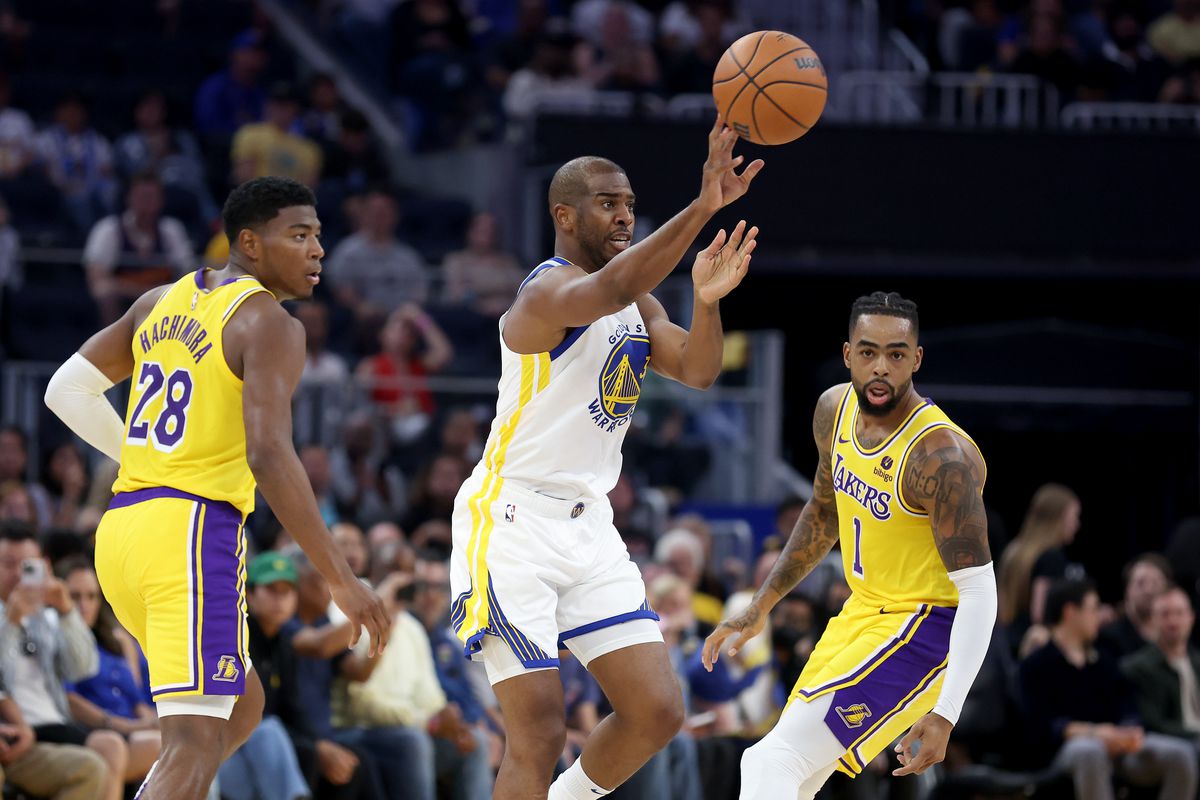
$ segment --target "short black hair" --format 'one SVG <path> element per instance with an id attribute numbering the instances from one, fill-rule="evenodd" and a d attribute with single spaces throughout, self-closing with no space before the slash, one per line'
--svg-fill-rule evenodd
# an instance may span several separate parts
<path id="1" fill-rule="evenodd" d="M 1044 623 L 1049 626 L 1055 626 L 1062 621 L 1066 607 L 1070 605 L 1081 608 L 1088 594 L 1097 593 L 1095 583 L 1088 579 L 1063 579 L 1053 582 L 1047 594 L 1044 611 Z"/>
<path id="2" fill-rule="evenodd" d="M 553 176 L 548 193 L 548 200 L 551 213 L 555 205 L 562 204 L 577 207 L 589 193 L 588 178 L 595 174 L 626 173 L 621 167 L 611 160 L 595 156 L 583 156 L 571 160 L 562 165 Z"/>
<path id="3" fill-rule="evenodd" d="M 897 317 L 910 320 L 915 338 L 919 333 L 919 321 L 917 303 L 903 298 L 900 294 L 893 292 L 883 292 L 879 291 L 857 298 L 852 305 L 849 323 L 849 329 L 852 333 L 855 326 L 860 317 L 867 315 L 883 315 Z"/>
<path id="4" fill-rule="evenodd" d="M 5 520 L 0 525 L 0 541 L 5 541 L 16 543 L 27 541 L 34 541 L 40 545 L 36 530 L 33 526 L 28 523 L 17 520 Z"/>
<path id="5" fill-rule="evenodd" d="M 249 180 L 235 188 L 229 195 L 222 210 L 222 217 L 226 234 L 232 247 L 242 229 L 263 225 L 275 217 L 282 209 L 298 206 L 316 206 L 316 199 L 311 189 L 292 179 L 274 176 L 268 176 Z"/>

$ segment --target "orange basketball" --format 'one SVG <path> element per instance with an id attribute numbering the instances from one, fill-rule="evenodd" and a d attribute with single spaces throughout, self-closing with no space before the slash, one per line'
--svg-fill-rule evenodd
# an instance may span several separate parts
<path id="1" fill-rule="evenodd" d="M 713 94 L 717 109 L 727 124 L 742 138 L 758 144 L 777 145 L 793 141 L 806 133 L 818 120 L 825 106 L 827 94 L 826 73 L 816 52 L 802 40 L 788 33 L 776 31 L 759 31 L 742 36 L 726 50 L 713 73 Z"/>

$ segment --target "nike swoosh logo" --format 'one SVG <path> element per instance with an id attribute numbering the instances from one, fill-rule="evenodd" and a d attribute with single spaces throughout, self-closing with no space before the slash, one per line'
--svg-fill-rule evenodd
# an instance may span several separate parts
<path id="1" fill-rule="evenodd" d="M 844 438 L 839 435 L 838 438 L 838 443 L 843 443 L 841 444 L 850 443 L 850 440 Z"/>
<path id="2" fill-rule="evenodd" d="M 594 788 L 590 790 L 591 792 L 597 795 L 603 795 L 603 792 Z"/>

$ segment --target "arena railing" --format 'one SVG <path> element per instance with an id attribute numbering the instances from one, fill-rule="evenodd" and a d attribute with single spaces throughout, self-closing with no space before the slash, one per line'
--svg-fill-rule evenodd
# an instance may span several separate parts
<path id="1" fill-rule="evenodd" d="M 1095 130 L 1141 132 L 1181 132 L 1200 133 L 1200 108 L 1152 103 L 1098 102 L 1077 102 L 1066 105 L 1061 114 L 1061 126 L 1066 129 L 1091 131 Z"/>

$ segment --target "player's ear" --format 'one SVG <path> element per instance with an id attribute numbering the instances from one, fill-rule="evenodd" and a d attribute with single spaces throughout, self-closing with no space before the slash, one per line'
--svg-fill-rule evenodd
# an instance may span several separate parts
<path id="1" fill-rule="evenodd" d="M 918 372 L 923 361 L 923 347 L 918 345 L 915 352 L 915 355 L 913 373 Z"/>
<path id="2" fill-rule="evenodd" d="M 258 236 L 249 228 L 242 228 L 238 233 L 236 245 L 246 256 L 252 260 L 258 260 L 260 245 Z M 234 248 L 231 243 L 231 252 Z"/>
<path id="3" fill-rule="evenodd" d="M 849 369 L 851 365 L 850 360 L 851 346 L 849 342 L 845 342 L 843 345 L 843 355 L 844 365 Z"/>
<path id="4" fill-rule="evenodd" d="M 558 203 L 553 207 L 552 214 L 557 227 L 566 231 L 573 231 L 575 224 L 575 220 L 576 210 L 573 206 L 562 203 Z"/>

